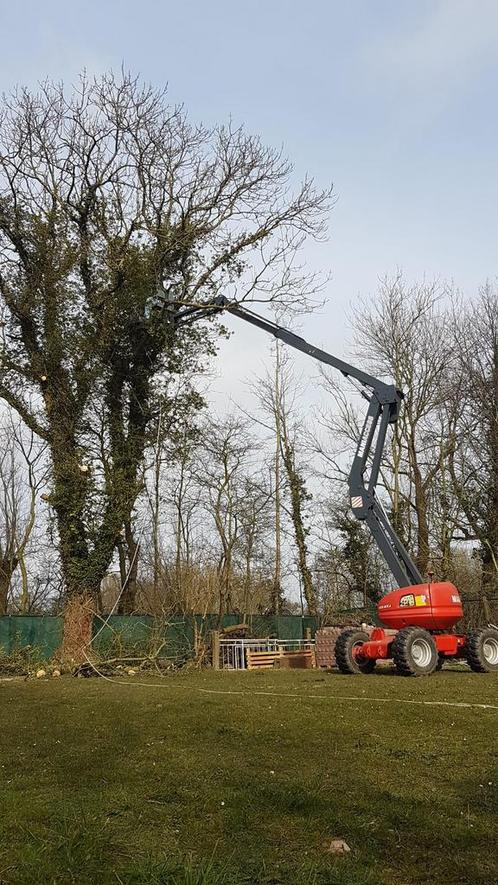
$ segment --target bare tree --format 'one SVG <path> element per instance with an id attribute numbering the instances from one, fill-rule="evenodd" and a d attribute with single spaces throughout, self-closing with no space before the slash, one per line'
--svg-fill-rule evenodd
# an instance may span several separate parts
<path id="1" fill-rule="evenodd" d="M 282 504 L 281 497 L 282 491 L 281 468 L 282 432 L 281 421 L 281 410 L 276 406 L 281 400 L 281 390 L 282 356 L 280 342 L 275 340 L 274 394 L 270 401 L 272 408 L 272 416 L 274 424 L 275 437 L 274 468 L 275 526 L 275 562 L 273 579 L 272 602 L 271 607 L 275 614 L 279 614 L 281 607 L 283 595 L 282 584 Z"/>
<path id="2" fill-rule="evenodd" d="M 255 585 L 261 587 L 263 576 L 272 586 L 272 601 L 274 598 L 276 565 L 271 580 L 269 577 L 273 560 L 272 552 L 267 541 L 274 529 L 273 497 L 273 489 L 263 469 L 259 475 L 256 470 L 252 476 L 247 476 L 242 479 L 242 492 L 240 506 L 240 525 L 238 551 L 238 557 L 241 561 L 243 574 L 242 589 L 242 611 L 246 614 L 256 611 L 256 605 L 262 605 L 262 600 L 255 600 Z M 271 604 L 271 611 L 277 613 L 280 609 Z M 258 576 L 254 575 L 258 568 Z M 280 603 L 280 590 L 278 599 Z"/>
<path id="3" fill-rule="evenodd" d="M 200 430 L 196 420 L 196 414 L 204 404 L 202 397 L 194 390 L 189 376 L 182 376 L 168 396 L 176 399 L 174 426 L 168 419 L 172 409 L 167 410 L 165 420 L 162 397 L 159 403 L 156 427 L 152 428 L 150 448 L 150 463 L 145 473 L 145 486 L 151 515 L 153 589 L 156 596 L 159 592 L 159 584 L 165 580 L 164 562 L 166 549 L 173 548 L 174 572 L 168 576 L 176 586 L 170 588 L 174 596 L 178 592 L 184 572 L 192 563 L 192 535 L 196 512 L 200 511 L 200 501 L 195 460 L 199 453 L 199 440 Z M 168 525 L 168 537 L 164 539 L 164 525 Z"/>
<path id="4" fill-rule="evenodd" d="M 233 603 L 233 582 L 236 547 L 240 539 L 242 511 L 248 504 L 243 500 L 246 487 L 244 481 L 254 455 L 254 441 L 250 436 L 244 423 L 230 414 L 224 421 L 211 421 L 204 427 L 203 455 L 199 473 L 199 481 L 205 491 L 207 510 L 213 520 L 220 545 L 217 564 L 220 590 L 219 595 L 219 615 L 230 611 Z"/>
<path id="5" fill-rule="evenodd" d="M 446 387 L 448 424 L 451 430 L 450 467 L 452 485 L 460 506 L 459 528 L 461 537 L 465 540 L 478 542 L 483 571 L 483 588 L 495 594 L 498 590 L 498 291 L 489 284 L 483 288 L 477 301 L 464 312 L 459 311 L 455 318 L 451 341 L 456 357 L 456 370 L 451 383 Z"/>
<path id="6" fill-rule="evenodd" d="M 27 613 L 31 606 L 31 598 L 26 557 L 35 526 L 39 493 L 47 479 L 47 466 L 44 457 L 44 447 L 37 442 L 32 432 L 24 430 L 20 421 L 14 419 L 12 413 L 7 413 L 5 422 L 1 429 L 0 480 L 0 614 L 5 614 L 14 575 L 17 569 L 20 573 L 20 592 L 16 601 L 16 608 L 23 613 Z"/>
<path id="7" fill-rule="evenodd" d="M 369 362 L 376 372 L 390 376 L 405 395 L 400 419 L 392 439 L 392 492 L 393 512 L 396 517 L 402 499 L 407 503 L 409 538 L 413 537 L 416 562 L 422 574 L 427 572 L 431 554 L 429 515 L 429 500 L 431 487 L 440 468 L 441 449 L 434 446 L 434 422 L 444 398 L 444 381 L 452 352 L 446 331 L 446 316 L 440 300 L 448 292 L 438 283 L 407 285 L 399 274 L 393 280 L 385 279 L 372 307 L 363 310 L 355 316 L 362 351 L 367 353 Z"/>
<path id="8" fill-rule="evenodd" d="M 280 559 L 280 539 L 281 535 L 280 516 L 281 512 L 280 497 L 281 484 L 280 475 L 280 460 L 284 469 L 289 500 L 288 510 L 292 526 L 298 571 L 302 583 L 303 593 L 310 614 L 317 614 L 317 604 L 311 569 L 309 565 L 308 538 L 309 530 L 306 520 L 306 510 L 311 499 L 305 480 L 303 464 L 298 462 L 296 441 L 302 430 L 295 414 L 295 408 L 298 391 L 298 386 L 295 382 L 288 357 L 277 347 L 274 373 L 259 381 L 255 392 L 264 411 L 271 419 L 271 423 L 277 445 L 275 460 L 275 489 L 278 485 L 277 500 L 277 534 L 278 542 L 277 551 Z M 275 609 L 281 605 L 281 587 L 275 583 L 274 590 Z M 278 576 L 280 582 L 280 566 Z"/>
<path id="9" fill-rule="evenodd" d="M 123 526 L 131 521 L 154 403 L 154 380 L 160 372 L 174 372 L 201 360 L 210 350 L 214 325 L 185 330 L 173 340 L 162 316 L 155 309 L 157 288 L 171 292 L 183 302 L 195 302 L 222 291 L 239 300 L 300 301 L 316 291 L 316 278 L 301 271 L 294 259 L 306 236 L 321 237 L 329 191 L 317 191 L 309 179 L 292 195 L 289 189 L 291 167 L 280 152 L 264 147 L 258 139 L 230 126 L 209 129 L 190 125 L 182 108 L 168 106 L 164 93 L 143 85 L 125 73 L 120 79 L 109 73 L 94 81 L 83 77 L 71 95 L 59 84 L 43 83 L 36 94 L 22 88 L 4 100 L 0 116 L 0 294 L 3 306 L 0 394 L 18 413 L 27 426 L 48 444 L 52 467 L 51 504 L 57 517 L 61 558 L 69 598 L 75 596 L 75 612 L 93 608 Z M 109 469 L 89 461 L 96 414 L 103 415 Z"/>
<path id="10" fill-rule="evenodd" d="M 435 283 L 408 286 L 399 273 L 395 278 L 385 278 L 375 298 L 355 311 L 354 324 L 356 341 L 355 352 L 374 374 L 391 379 L 405 394 L 400 418 L 394 428 L 382 467 L 382 479 L 390 500 L 392 521 L 397 531 L 414 553 L 420 572 L 425 573 L 435 552 L 431 520 L 431 506 L 437 500 L 434 491 L 441 469 L 448 460 L 448 442 L 443 415 L 445 381 L 451 368 L 451 343 L 447 333 L 446 288 Z M 324 373 L 328 389 L 334 397 L 337 413 L 329 419 L 329 429 L 334 438 L 347 442 L 347 447 L 356 445 L 360 432 L 359 417 L 348 396 L 333 378 Z M 345 460 L 334 454 L 330 460 L 333 477 L 343 476 Z M 440 539 L 451 537 L 453 526 L 441 527 Z M 339 456 L 344 449 L 339 445 Z M 444 515 L 440 509 L 439 520 Z"/>

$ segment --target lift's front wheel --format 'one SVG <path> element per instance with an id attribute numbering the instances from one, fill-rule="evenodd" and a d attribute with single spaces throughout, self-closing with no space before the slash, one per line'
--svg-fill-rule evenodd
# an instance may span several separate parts
<path id="1" fill-rule="evenodd" d="M 392 656 L 397 673 L 404 676 L 415 676 L 430 675 L 438 668 L 439 656 L 433 636 L 426 630 L 413 626 L 408 626 L 398 631 L 392 644 Z"/>
<path id="2" fill-rule="evenodd" d="M 469 633 L 466 640 L 466 656 L 467 662 L 472 670 L 476 672 L 491 672 L 498 671 L 498 630 L 493 627 L 485 627 Z"/>
<path id="3" fill-rule="evenodd" d="M 371 673 L 375 667 L 375 659 L 362 658 L 354 653 L 354 649 L 357 649 L 369 640 L 369 636 L 366 632 L 359 630 L 354 629 L 342 631 L 337 638 L 335 646 L 335 653 L 336 663 L 341 673 L 349 675 Z"/>

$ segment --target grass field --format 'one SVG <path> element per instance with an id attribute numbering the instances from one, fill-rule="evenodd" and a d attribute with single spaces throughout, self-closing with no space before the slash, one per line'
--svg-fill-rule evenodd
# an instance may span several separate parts
<path id="1" fill-rule="evenodd" d="M 428 679 L 406 680 L 389 674 L 350 678 L 316 671 L 182 674 L 120 685 L 96 679 L 0 682 L 0 883 L 167 883 L 171 885 L 227 885 L 238 883 L 341 885 L 403 885 L 407 883 L 498 883 L 498 676 L 471 674 L 456 666 Z M 327 840 L 345 838 L 352 853 L 339 857 L 326 853 Z M 447 702 L 496 707 L 443 705 Z"/>

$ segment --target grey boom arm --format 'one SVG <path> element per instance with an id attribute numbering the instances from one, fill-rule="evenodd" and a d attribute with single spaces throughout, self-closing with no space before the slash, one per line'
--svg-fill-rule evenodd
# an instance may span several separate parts
<path id="1" fill-rule="evenodd" d="M 397 535 L 375 493 L 379 475 L 388 425 L 396 422 L 399 414 L 403 393 L 394 386 L 377 379 L 369 374 L 314 346 L 298 335 L 257 314 L 236 302 L 231 302 L 222 295 L 210 302 L 197 306 L 175 308 L 175 303 L 168 305 L 168 311 L 177 325 L 183 325 L 225 311 L 267 332 L 288 345 L 339 371 L 346 377 L 354 378 L 364 387 L 369 389 L 370 393 L 362 392 L 369 405 L 350 471 L 348 482 L 351 507 L 355 517 L 366 523 L 391 572 L 400 586 L 423 584 L 423 577 L 407 550 Z M 371 457 L 371 465 L 367 476 L 367 469 Z"/>

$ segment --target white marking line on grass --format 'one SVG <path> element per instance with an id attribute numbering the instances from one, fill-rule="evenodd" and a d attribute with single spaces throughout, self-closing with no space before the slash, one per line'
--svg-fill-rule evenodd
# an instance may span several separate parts
<path id="1" fill-rule="evenodd" d="M 232 695 L 253 695 L 275 697 L 289 698 L 302 700 L 313 699 L 318 699 L 338 701 L 369 701 L 379 703 L 398 703 L 412 705 L 457 707 L 466 708 L 474 708 L 490 710 L 498 710 L 498 705 L 460 702 L 432 701 L 403 699 L 399 698 L 390 698 L 359 696 L 344 696 L 309 694 L 304 695 L 289 693 L 282 693 L 262 691 L 222 690 L 199 688 L 198 691 L 211 694 Z"/>

